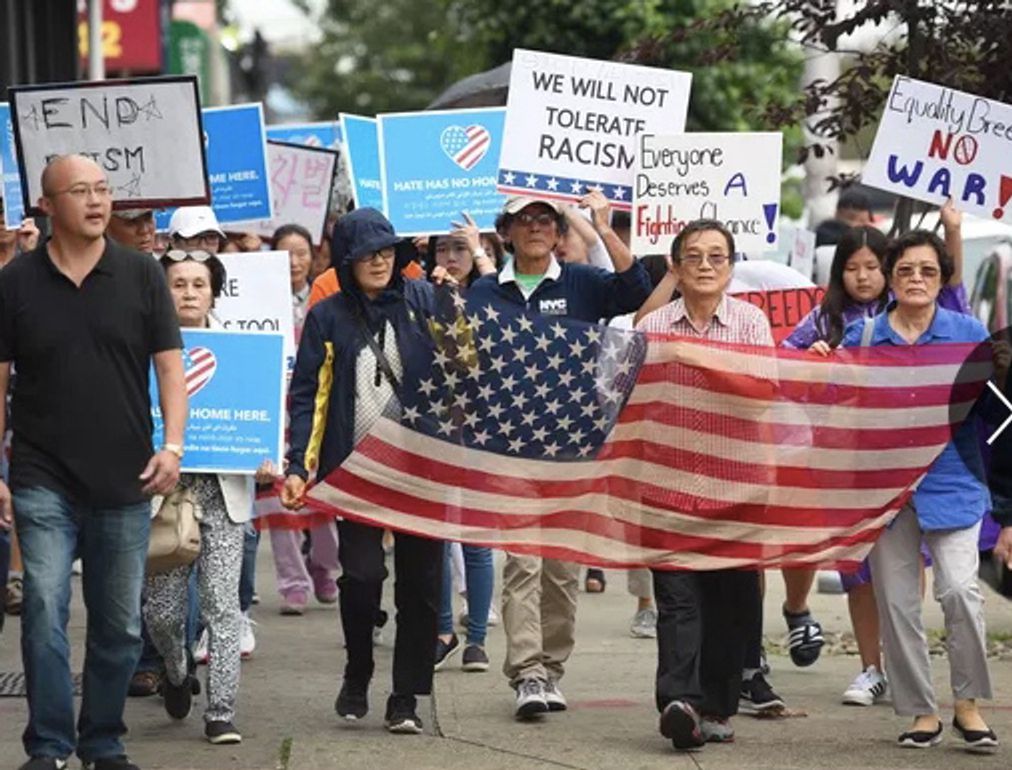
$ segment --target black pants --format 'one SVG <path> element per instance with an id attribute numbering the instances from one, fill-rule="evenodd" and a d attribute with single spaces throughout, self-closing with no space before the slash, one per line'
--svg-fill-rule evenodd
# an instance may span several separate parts
<path id="1" fill-rule="evenodd" d="M 427 695 L 431 692 L 442 582 L 443 542 L 396 532 L 394 553 L 395 573 L 396 638 L 393 660 L 393 693 L 399 695 Z M 373 629 L 380 611 L 382 584 L 387 575 L 382 546 L 382 529 L 350 521 L 339 521 L 339 555 L 342 573 L 338 581 L 341 614 L 347 654 L 345 678 L 365 685 L 371 678 L 374 670 L 373 649 Z"/>
<path id="2" fill-rule="evenodd" d="M 758 576 L 756 571 L 721 570 L 704 572 L 672 571 L 654 571 L 653 576 L 657 612 L 658 667 L 656 681 L 656 704 L 661 712 L 673 699 L 691 703 L 701 714 L 724 719 L 737 712 L 746 642 L 754 625 L 760 602 Z"/>

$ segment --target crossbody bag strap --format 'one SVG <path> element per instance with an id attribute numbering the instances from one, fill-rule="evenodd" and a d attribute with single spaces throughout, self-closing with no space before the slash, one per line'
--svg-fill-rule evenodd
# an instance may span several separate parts
<path id="1" fill-rule="evenodd" d="M 390 363 L 383 349 L 376 340 L 370 331 L 364 319 L 360 314 L 356 316 L 359 326 L 359 331 L 376 358 L 378 368 L 387 379 L 393 388 L 395 392 L 399 395 L 401 391 L 401 384 Z"/>

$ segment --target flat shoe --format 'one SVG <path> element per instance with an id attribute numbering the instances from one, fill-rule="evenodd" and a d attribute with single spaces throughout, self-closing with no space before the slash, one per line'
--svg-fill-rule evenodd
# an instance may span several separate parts
<path id="1" fill-rule="evenodd" d="M 969 730 L 962 727 L 954 715 L 952 723 L 953 730 L 963 739 L 967 751 L 973 753 L 989 754 L 993 753 L 997 750 L 999 743 L 996 735 L 993 730 L 989 728 L 985 730 Z"/>
<path id="2" fill-rule="evenodd" d="M 908 748 L 929 748 L 938 745 L 942 740 L 942 735 L 943 727 L 940 720 L 937 729 L 933 731 L 918 730 L 914 730 L 902 733 L 898 738 L 898 742 L 901 747 Z"/>

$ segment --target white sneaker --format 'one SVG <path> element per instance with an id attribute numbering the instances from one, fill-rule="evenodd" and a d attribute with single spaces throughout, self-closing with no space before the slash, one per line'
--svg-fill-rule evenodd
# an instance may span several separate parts
<path id="1" fill-rule="evenodd" d="M 487 622 L 487 626 L 491 627 L 496 626 L 500 623 L 500 617 L 493 604 L 489 609 L 488 617 Z"/>
<path id="2" fill-rule="evenodd" d="M 206 665 L 209 658 L 208 646 L 209 642 L 208 630 L 205 628 L 195 644 L 192 651 L 194 660 L 197 665 Z"/>
<path id="3" fill-rule="evenodd" d="M 888 690 L 888 684 L 886 678 L 879 672 L 875 666 L 869 666 L 865 671 L 861 672 L 843 694 L 842 702 L 849 705 L 870 706 L 876 701 L 885 696 Z"/>
<path id="4" fill-rule="evenodd" d="M 256 642 L 253 627 L 257 623 L 250 618 L 248 611 L 241 614 L 240 625 L 240 654 L 242 659 L 247 659 L 251 658 L 256 646 Z"/>
<path id="5" fill-rule="evenodd" d="M 631 636 L 635 638 L 656 638 L 657 634 L 656 623 L 657 625 L 657 612 L 652 608 L 646 608 L 636 612 L 630 627 Z"/>
<path id="6" fill-rule="evenodd" d="M 521 719 L 528 719 L 549 712 L 549 707 L 546 698 L 544 681 L 536 678 L 525 678 L 516 683 L 516 716 Z"/>
<path id="7" fill-rule="evenodd" d="M 548 680 L 544 687 L 544 695 L 549 711 L 555 712 L 567 710 L 568 704 L 565 697 L 555 681 Z"/>

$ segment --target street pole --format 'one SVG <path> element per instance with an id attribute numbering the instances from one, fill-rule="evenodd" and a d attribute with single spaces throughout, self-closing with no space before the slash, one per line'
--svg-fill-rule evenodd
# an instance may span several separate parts
<path id="1" fill-rule="evenodd" d="M 88 17 L 88 74 L 90 80 L 105 80 L 104 60 L 102 44 L 103 0 L 89 0 Z"/>

